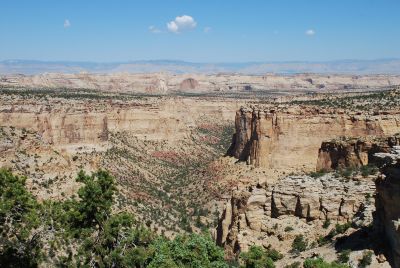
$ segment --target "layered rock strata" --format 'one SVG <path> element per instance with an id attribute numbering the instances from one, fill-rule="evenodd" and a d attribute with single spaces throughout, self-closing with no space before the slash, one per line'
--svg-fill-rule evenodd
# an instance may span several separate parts
<path id="1" fill-rule="evenodd" d="M 374 157 L 374 153 L 388 153 L 392 147 L 400 144 L 400 134 L 388 137 L 372 138 L 349 138 L 343 137 L 329 141 L 323 142 L 319 150 L 316 171 L 327 171 L 348 168 L 356 168 L 370 164 L 375 164 L 376 157 Z"/>
<path id="2" fill-rule="evenodd" d="M 371 180 L 365 179 L 358 181 L 348 180 L 328 174 L 318 178 L 314 178 L 307 176 L 289 176 L 281 179 L 276 184 L 267 186 L 257 185 L 249 187 L 244 190 L 238 190 L 234 192 L 231 199 L 227 202 L 215 234 L 217 243 L 225 247 L 228 252 L 246 251 L 249 245 L 255 244 L 264 245 L 272 244 L 283 251 L 288 251 L 295 235 L 303 234 L 310 240 L 315 239 L 320 235 L 325 235 L 326 230 L 321 227 L 325 220 L 342 223 L 352 221 L 358 226 L 367 225 L 372 222 L 372 212 L 374 205 L 373 199 L 369 197 L 375 192 L 375 185 Z"/>
<path id="3" fill-rule="evenodd" d="M 131 100 L 93 99 L 33 98 L 26 99 L 21 96 L 2 95 L 0 99 L 0 126 L 8 127 L 25 128 L 39 133 L 45 141 L 58 148 L 69 150 L 74 150 L 79 147 L 87 147 L 89 151 L 93 150 L 103 150 L 108 145 L 109 132 L 126 131 L 135 137 L 141 140 L 176 142 L 188 137 L 193 129 L 197 127 L 197 122 L 201 117 L 210 118 L 218 118 L 219 122 L 229 122 L 240 105 L 235 101 L 212 100 L 208 101 L 180 98 L 173 99 L 167 98 L 154 98 Z"/>
<path id="4" fill-rule="evenodd" d="M 231 148 L 228 154 L 258 167 L 277 168 L 291 168 L 296 167 L 305 170 L 314 170 L 317 164 L 318 150 L 323 141 L 342 136 L 360 136 L 364 137 L 393 135 L 400 132 L 400 112 L 395 111 L 378 114 L 346 113 L 342 111 L 332 109 L 328 110 L 312 107 L 294 106 L 290 108 L 253 109 L 243 108 L 236 112 L 235 125 L 236 131 Z"/>

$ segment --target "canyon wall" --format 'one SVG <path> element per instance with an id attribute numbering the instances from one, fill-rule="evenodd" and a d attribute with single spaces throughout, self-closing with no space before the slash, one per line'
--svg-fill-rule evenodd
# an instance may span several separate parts
<path id="1" fill-rule="evenodd" d="M 258 167 L 277 168 L 293 168 L 310 171 L 316 168 L 318 156 L 318 151 L 323 141 L 342 136 L 362 137 L 391 135 L 400 132 L 400 112 L 396 111 L 379 114 L 347 113 L 343 111 L 332 109 L 328 110 L 312 107 L 293 106 L 289 108 L 278 109 L 274 108 L 266 109 L 254 109 L 242 108 L 236 113 L 235 124 L 236 132 L 233 139 L 233 143 L 228 153 L 242 161 L 246 161 Z"/>
<path id="2" fill-rule="evenodd" d="M 191 130 L 197 126 L 199 120 L 210 120 L 222 123 L 230 122 L 240 105 L 237 101 L 206 100 L 178 98 L 153 98 L 137 101 L 100 100 L 34 99 L 11 99 L 11 97 L 3 97 L 0 101 L 0 126 L 7 126 L 30 129 L 39 133 L 45 141 L 53 145 L 67 150 L 82 147 L 99 150 L 106 146 L 109 137 L 108 132 L 127 131 L 133 136 L 142 140 L 166 141 L 171 143 L 179 141 L 189 136 Z"/>
<path id="3" fill-rule="evenodd" d="M 392 147 L 400 144 L 400 133 L 394 136 L 377 138 L 376 137 L 358 138 L 349 138 L 343 137 L 329 141 L 322 142 L 321 148 L 319 150 L 317 164 L 317 171 L 328 171 L 349 168 L 356 168 L 370 164 L 375 164 L 376 158 L 373 154 L 378 153 L 388 153 Z"/>
<path id="4" fill-rule="evenodd" d="M 400 208 L 399 204 L 400 200 L 400 147 L 396 146 L 390 153 L 380 153 L 376 154 L 377 158 L 381 159 L 383 166 L 382 171 L 384 175 L 379 178 L 376 182 L 377 193 L 376 198 L 377 224 L 381 229 L 387 241 L 391 252 L 394 264 L 394 267 L 400 267 Z"/>
<path id="5" fill-rule="evenodd" d="M 215 238 L 218 244 L 224 246 L 227 251 L 233 253 L 247 250 L 250 245 L 254 244 L 268 247 L 268 243 L 282 252 L 287 252 L 291 247 L 291 243 L 296 235 L 303 234 L 310 240 L 316 239 L 321 235 L 325 235 L 328 231 L 322 227 L 323 221 L 328 220 L 341 223 L 352 221 L 354 225 L 365 226 L 372 222 L 373 200 L 367 197 L 374 194 L 375 188 L 374 182 L 370 180 L 353 181 L 328 174 L 318 178 L 313 178 L 309 176 L 288 176 L 281 179 L 276 184 L 250 186 L 245 189 L 235 191 L 226 204 L 215 233 Z"/>

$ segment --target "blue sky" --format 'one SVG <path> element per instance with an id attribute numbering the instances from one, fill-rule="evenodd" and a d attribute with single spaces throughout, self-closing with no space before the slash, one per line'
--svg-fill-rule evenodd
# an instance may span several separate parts
<path id="1" fill-rule="evenodd" d="M 201 62 L 292 61 L 319 61 L 345 59 L 361 59 L 400 58 L 400 0 L 394 0 L 142 0 L 10 0 L 0 0 L 0 59 L 26 59 L 112 62 L 117 61 L 168 59 Z"/>

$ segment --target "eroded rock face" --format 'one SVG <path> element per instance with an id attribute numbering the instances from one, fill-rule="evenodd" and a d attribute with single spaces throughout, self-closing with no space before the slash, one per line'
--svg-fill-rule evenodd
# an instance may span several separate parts
<path id="1" fill-rule="evenodd" d="M 206 101 L 187 99 L 154 98 L 135 100 L 103 99 L 99 100 L 95 99 L 33 98 L 26 99 L 21 96 L 1 95 L 0 100 L 0 126 L 9 127 L 24 128 L 36 131 L 41 134 L 44 140 L 55 147 L 72 151 L 76 148 L 81 147 L 93 148 L 97 151 L 106 149 L 110 132 L 129 131 L 131 135 L 143 140 L 177 142 L 189 136 L 191 129 L 196 128 L 196 121 L 199 117 L 204 115 L 216 118 L 220 121 L 230 121 L 240 104 L 230 101 L 226 102 L 214 100 Z"/>
<path id="2" fill-rule="evenodd" d="M 323 142 L 319 150 L 316 171 L 327 171 L 348 168 L 355 168 L 367 165 L 374 162 L 374 154 L 379 152 L 384 153 L 389 152 L 391 147 L 400 144 L 400 135 L 395 135 L 390 137 L 372 138 L 347 138 L 343 137 L 329 141 Z"/>
<path id="3" fill-rule="evenodd" d="M 188 78 L 188 79 L 183 80 L 180 85 L 180 89 L 183 90 L 191 90 L 195 89 L 199 86 L 199 82 L 192 78 Z"/>
<path id="4" fill-rule="evenodd" d="M 358 226 L 367 225 L 372 222 L 372 214 L 373 200 L 369 198 L 375 191 L 375 183 L 368 179 L 358 181 L 348 180 L 328 174 L 318 178 L 314 178 L 307 176 L 290 176 L 283 178 L 273 185 L 263 186 L 259 185 L 249 187 L 244 190 L 238 190 L 234 192 L 232 198 L 227 202 L 216 232 L 217 243 L 223 246 L 230 252 L 246 251 L 249 245 L 255 244 L 264 245 L 273 244 L 274 247 L 287 252 L 294 237 L 298 234 L 304 234 L 310 241 L 327 231 L 321 227 L 325 220 L 342 223 L 354 220 Z M 292 230 L 288 231 L 289 225 Z"/>
<path id="5" fill-rule="evenodd" d="M 390 246 L 394 263 L 394 267 L 400 267 L 400 205 L 399 207 L 400 199 L 400 146 L 395 146 L 391 153 L 380 153 L 375 156 L 383 160 L 386 164 L 382 169 L 384 176 L 380 177 L 376 182 L 377 193 L 376 202 L 376 209 L 378 217 L 378 221 L 377 223 L 383 232 Z"/>
<path id="6" fill-rule="evenodd" d="M 235 121 L 236 131 L 231 149 L 228 153 L 240 160 L 245 161 L 258 167 L 277 168 L 290 168 L 297 167 L 306 170 L 314 170 L 317 164 L 317 153 L 323 141 L 342 136 L 360 136 L 364 137 L 392 135 L 399 132 L 398 122 L 400 118 L 400 113 L 395 111 L 390 113 L 373 115 L 374 114 L 348 113 L 336 110 L 327 110 L 311 107 L 294 106 L 289 108 L 265 110 L 242 108 L 237 112 Z"/>

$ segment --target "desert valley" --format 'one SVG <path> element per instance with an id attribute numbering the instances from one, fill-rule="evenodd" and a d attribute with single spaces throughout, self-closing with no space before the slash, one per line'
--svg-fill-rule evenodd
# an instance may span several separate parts
<path id="1" fill-rule="evenodd" d="M 0 268 L 400 268 L 400 0 L 145 0 L 86 1 L 78 0 L 1 0 L 0 8 Z"/>
<path id="2" fill-rule="evenodd" d="M 156 234 L 172 239 L 178 235 L 193 233 L 209 233 L 216 244 L 224 249 L 226 259 L 232 267 L 243 262 L 258 250 L 265 250 L 277 267 L 300 267 L 313 260 L 355 267 L 367 261 L 371 267 L 400 267 L 399 209 L 400 135 L 400 76 L 392 75 L 363 76 L 306 74 L 249 76 L 236 74 L 216 75 L 176 75 L 158 73 L 154 74 L 83 74 L 3 75 L 0 84 L 0 166 L 17 175 L 26 177 L 26 188 L 40 204 L 50 201 L 62 202 L 76 197 L 83 182 L 75 179 L 81 170 L 89 174 L 105 169 L 115 178 L 117 191 L 112 209 L 113 213 L 129 212 L 148 229 Z M 45 263 L 51 266 L 59 262 L 64 248 L 58 248 Z M 51 238 L 46 238 L 42 245 L 52 248 Z"/>

